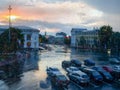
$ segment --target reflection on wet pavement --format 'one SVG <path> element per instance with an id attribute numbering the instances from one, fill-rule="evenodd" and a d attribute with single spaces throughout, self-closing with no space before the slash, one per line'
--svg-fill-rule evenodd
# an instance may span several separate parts
<path id="1" fill-rule="evenodd" d="M 47 65 L 49 67 L 56 67 L 64 74 L 66 74 L 66 72 L 62 69 L 61 64 L 62 61 L 65 60 L 69 60 L 74 58 L 78 59 L 82 61 L 87 58 L 93 58 L 91 59 L 95 60 L 96 64 L 110 64 L 107 61 L 106 55 L 98 53 L 94 53 L 90 51 L 84 52 L 79 51 L 74 49 L 70 51 L 70 50 L 63 52 L 63 50 L 59 52 L 57 51 L 56 53 L 56 50 L 59 50 L 55 47 L 53 47 L 52 51 L 46 51 L 35 53 L 37 52 L 30 52 L 30 54 L 28 58 L 27 56 L 25 62 L 24 67 L 25 65 L 24 70 L 29 72 L 24 72 L 23 77 L 21 77 L 21 80 L 9 86 L 9 90 L 63 90 L 63 89 L 52 86 L 48 78 L 47 79 L 46 69 Z M 95 88 L 92 86 L 88 88 L 82 88 L 85 90 L 107 90 L 105 89 L 112 90 L 119 90 L 113 86 L 109 86 L 105 85 L 104 87 L 104 85 L 97 88 Z M 80 90 L 81 88 L 71 83 L 68 90 Z"/>

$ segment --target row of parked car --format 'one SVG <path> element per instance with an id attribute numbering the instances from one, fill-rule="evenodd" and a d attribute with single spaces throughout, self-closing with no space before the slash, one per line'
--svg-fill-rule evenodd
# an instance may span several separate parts
<path id="1" fill-rule="evenodd" d="M 112 82 L 114 80 L 119 80 L 120 78 L 120 67 L 119 65 L 109 66 L 95 66 L 95 62 L 94 61 L 90 59 L 86 59 L 85 61 L 84 59 L 84 65 L 82 65 L 82 64 L 79 60 L 63 61 L 62 63 L 62 67 L 69 73 L 67 74 L 70 79 L 70 80 L 74 81 L 78 83 L 78 81 L 81 82 L 79 81 L 86 83 L 84 84 L 88 84 L 89 81 L 96 82 L 94 83 L 99 83 L 103 81 L 108 82 Z M 79 79 L 83 77 L 85 78 L 86 76 L 86 79 Z"/>
<path id="2" fill-rule="evenodd" d="M 108 83 L 113 81 L 115 80 L 119 80 L 120 78 L 120 67 L 119 65 L 109 66 L 96 66 L 94 61 L 90 59 L 86 59 L 85 61 L 84 59 L 84 65 L 82 65 L 82 63 L 78 60 L 64 61 L 62 62 L 62 66 L 67 73 L 68 78 L 64 75 L 62 74 L 58 68 L 50 67 L 46 69 L 47 73 L 50 78 L 52 83 L 54 83 L 54 85 L 58 86 L 65 87 L 67 88 L 69 84 L 70 80 L 71 81 L 79 85 L 86 86 L 88 86 L 90 82 L 94 83 L 95 84 L 101 84 L 103 82 L 108 82 Z"/>

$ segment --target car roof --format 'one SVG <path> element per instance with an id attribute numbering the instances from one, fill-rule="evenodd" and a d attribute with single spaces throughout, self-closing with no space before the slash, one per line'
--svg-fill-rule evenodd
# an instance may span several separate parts
<path id="1" fill-rule="evenodd" d="M 71 69 L 79 69 L 76 67 L 70 66 L 72 67 L 68 67 Z"/>
<path id="2" fill-rule="evenodd" d="M 89 68 L 85 68 L 85 70 L 93 72 L 93 71 L 97 71 Z"/>
<path id="3" fill-rule="evenodd" d="M 73 74 L 83 75 L 87 75 L 87 74 L 81 71 L 77 71 L 72 73 Z"/>

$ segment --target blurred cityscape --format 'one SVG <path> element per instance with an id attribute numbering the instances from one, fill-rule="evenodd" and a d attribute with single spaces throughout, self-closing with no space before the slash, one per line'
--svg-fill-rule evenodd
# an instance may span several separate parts
<path id="1" fill-rule="evenodd" d="M 69 29 L 70 34 L 63 30 L 59 30 L 55 32 L 55 35 L 51 35 L 46 29 L 43 34 L 41 31 L 43 30 L 37 28 L 31 27 L 31 25 L 19 25 L 14 24 L 12 19 L 15 19 L 16 17 L 12 15 L 12 10 L 14 9 L 10 4 L 8 8 L 9 13 L 8 18 L 8 23 L 4 25 L 0 23 L 0 90 L 108 90 L 119 90 L 120 86 L 120 32 L 110 25 L 104 24 L 97 27 L 91 27 L 94 29 L 90 29 L 86 27 L 74 26 Z"/>

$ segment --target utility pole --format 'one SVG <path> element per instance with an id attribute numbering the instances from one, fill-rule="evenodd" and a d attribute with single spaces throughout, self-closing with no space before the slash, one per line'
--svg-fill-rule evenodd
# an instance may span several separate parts
<path id="1" fill-rule="evenodd" d="M 11 22 L 11 11 L 12 9 L 10 4 L 8 9 L 9 11 L 9 42 L 10 44 L 11 35 L 10 34 Z"/>

